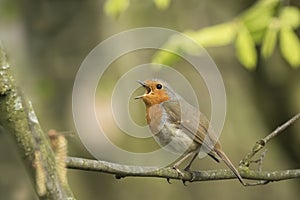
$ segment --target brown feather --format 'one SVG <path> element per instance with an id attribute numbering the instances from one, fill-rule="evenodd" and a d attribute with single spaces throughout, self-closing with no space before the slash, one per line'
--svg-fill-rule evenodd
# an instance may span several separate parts
<path id="1" fill-rule="evenodd" d="M 218 162 L 220 162 L 216 156 L 217 154 L 237 177 L 242 184 L 245 185 L 244 181 L 237 170 L 226 155 L 221 149 L 221 146 L 217 139 L 214 132 L 209 128 L 209 122 L 205 115 L 192 106 L 182 99 L 179 101 L 167 101 L 162 103 L 165 110 L 172 120 L 175 121 L 180 122 L 181 126 L 187 131 L 184 131 L 200 145 L 203 145 L 209 150 L 208 155 Z M 188 121 L 182 120 L 185 116 L 186 113 L 189 116 Z M 199 121 L 198 125 L 195 131 L 195 125 Z"/>

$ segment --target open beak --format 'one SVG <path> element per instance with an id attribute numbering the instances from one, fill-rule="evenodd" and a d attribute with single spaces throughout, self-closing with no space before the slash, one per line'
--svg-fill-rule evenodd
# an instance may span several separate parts
<path id="1" fill-rule="evenodd" d="M 140 84 L 146 89 L 146 93 L 142 95 L 135 97 L 135 99 L 138 99 L 142 98 L 147 94 L 151 92 L 151 88 L 146 84 L 142 81 L 138 80 L 136 82 Z"/>

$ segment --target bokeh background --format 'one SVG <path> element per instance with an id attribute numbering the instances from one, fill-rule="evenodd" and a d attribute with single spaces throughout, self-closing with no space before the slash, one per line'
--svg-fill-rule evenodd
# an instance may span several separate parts
<path id="1" fill-rule="evenodd" d="M 32 102 L 44 130 L 55 129 L 59 131 L 74 131 L 75 127 L 72 117 L 71 98 L 73 83 L 81 63 L 90 51 L 99 43 L 112 35 L 132 28 L 150 26 L 163 27 L 181 31 L 189 29 L 198 29 L 231 20 L 255 2 L 251 0 L 239 1 L 235 0 L 221 1 L 190 0 L 186 1 L 173 0 L 168 10 L 163 11 L 156 8 L 153 2 L 149 0 L 144 1 L 132 0 L 127 10 L 115 18 L 106 15 L 103 11 L 104 1 L 99 0 L 75 1 L 0 0 L 0 39 L 6 50 L 18 83 Z M 300 70 L 292 68 L 283 60 L 277 48 L 272 56 L 267 60 L 259 59 L 257 69 L 253 71 L 246 70 L 236 59 L 233 45 L 207 49 L 219 68 L 224 80 L 227 96 L 227 117 L 221 139 L 224 150 L 236 165 L 246 154 L 257 140 L 265 136 L 278 126 L 300 111 Z M 164 179 L 146 178 L 128 178 L 117 180 L 112 175 L 75 170 L 69 170 L 68 176 L 70 185 L 77 199 L 175 199 L 230 199 L 234 198 L 245 199 L 297 199 L 300 195 L 300 180 L 289 180 L 256 187 L 244 188 L 235 180 L 192 183 L 186 187 L 178 180 L 169 185 Z M 27 200 L 36 199 L 31 179 L 27 174 L 16 148 L 15 141 L 1 129 L 0 140 L 0 199 L 13 200 Z M 120 132 L 111 118 L 109 99 L 113 88 L 120 77 L 134 66 L 150 61 L 155 51 L 147 50 L 123 56 L 111 65 L 100 81 L 97 93 L 99 98 L 96 107 L 102 110 L 108 128 L 114 133 L 112 139 L 122 147 L 135 145 L 140 151 L 145 147 L 133 141 L 122 138 Z M 300 122 L 298 121 L 279 136 L 267 145 L 267 154 L 262 166 L 266 170 L 276 170 L 300 168 L 299 140 Z M 92 158 L 76 135 L 69 138 L 69 155 L 88 158 Z M 180 60 L 172 66 L 178 70 L 195 85 L 202 84 L 194 75 L 195 71 Z M 224 164 L 217 164 L 210 159 L 205 158 L 194 162 L 193 168 L 198 170 L 224 168 Z M 134 109 L 130 102 L 130 108 L 137 123 L 145 124 L 143 106 L 140 101 L 137 105 L 139 109 Z M 209 105 L 209 95 L 197 93 L 200 104 Z M 299 1 L 293 0 L 289 4 L 299 7 Z M 143 93 L 141 89 L 135 93 Z"/>

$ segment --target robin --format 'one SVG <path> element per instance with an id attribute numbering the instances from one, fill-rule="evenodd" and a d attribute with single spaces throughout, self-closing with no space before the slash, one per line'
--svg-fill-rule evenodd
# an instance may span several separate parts
<path id="1" fill-rule="evenodd" d="M 201 113 L 198 109 L 188 103 L 169 86 L 166 82 L 156 79 L 152 79 L 154 80 L 136 81 L 140 84 L 147 90 L 143 95 L 135 97 L 135 99 L 142 99 L 146 106 L 146 119 L 154 138 L 158 143 L 161 146 L 174 153 L 179 153 L 183 156 L 172 166 L 181 176 L 183 174 L 178 167 L 182 162 L 192 156 L 192 159 L 184 169 L 184 170 L 189 172 L 192 163 L 199 153 L 201 149 L 208 153 L 208 155 L 218 162 L 221 158 L 228 167 L 229 167 L 239 180 L 241 184 L 246 185 L 239 173 L 224 152 L 222 151 L 221 146 L 218 140 L 210 126 L 209 122 L 205 115 Z"/>

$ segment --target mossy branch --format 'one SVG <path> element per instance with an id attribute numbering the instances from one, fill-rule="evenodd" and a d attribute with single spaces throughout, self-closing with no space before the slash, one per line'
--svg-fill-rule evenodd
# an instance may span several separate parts
<path id="1" fill-rule="evenodd" d="M 116 178 L 133 177 L 153 177 L 171 179 L 176 179 L 193 182 L 200 181 L 211 181 L 216 180 L 235 179 L 236 177 L 229 169 L 211 170 L 203 171 L 187 172 L 183 172 L 183 177 L 171 168 L 160 168 L 160 169 L 152 167 L 133 166 L 125 165 L 103 161 L 93 160 L 81 158 L 72 157 L 68 157 L 66 161 L 68 168 L 73 169 L 92 171 L 114 174 Z M 300 169 L 289 170 L 273 171 L 266 171 L 250 170 L 240 169 L 239 171 L 242 177 L 246 179 L 263 181 L 259 183 L 265 184 L 266 182 L 279 181 L 289 179 L 300 178 Z M 257 186 L 257 183 L 253 184 Z"/>
<path id="2" fill-rule="evenodd" d="M 16 86 L 11 72 L 11 68 L 6 59 L 5 54 L 0 44 L 0 125 L 15 138 L 19 150 L 24 162 L 32 176 L 30 177 L 35 177 L 36 190 L 40 199 L 51 199 L 55 200 L 60 199 L 75 199 L 67 183 L 61 181 L 56 165 L 56 161 L 54 153 L 51 147 L 49 139 L 42 130 L 39 124 L 38 120 L 32 107 L 31 102 L 27 100 L 22 93 Z"/>

